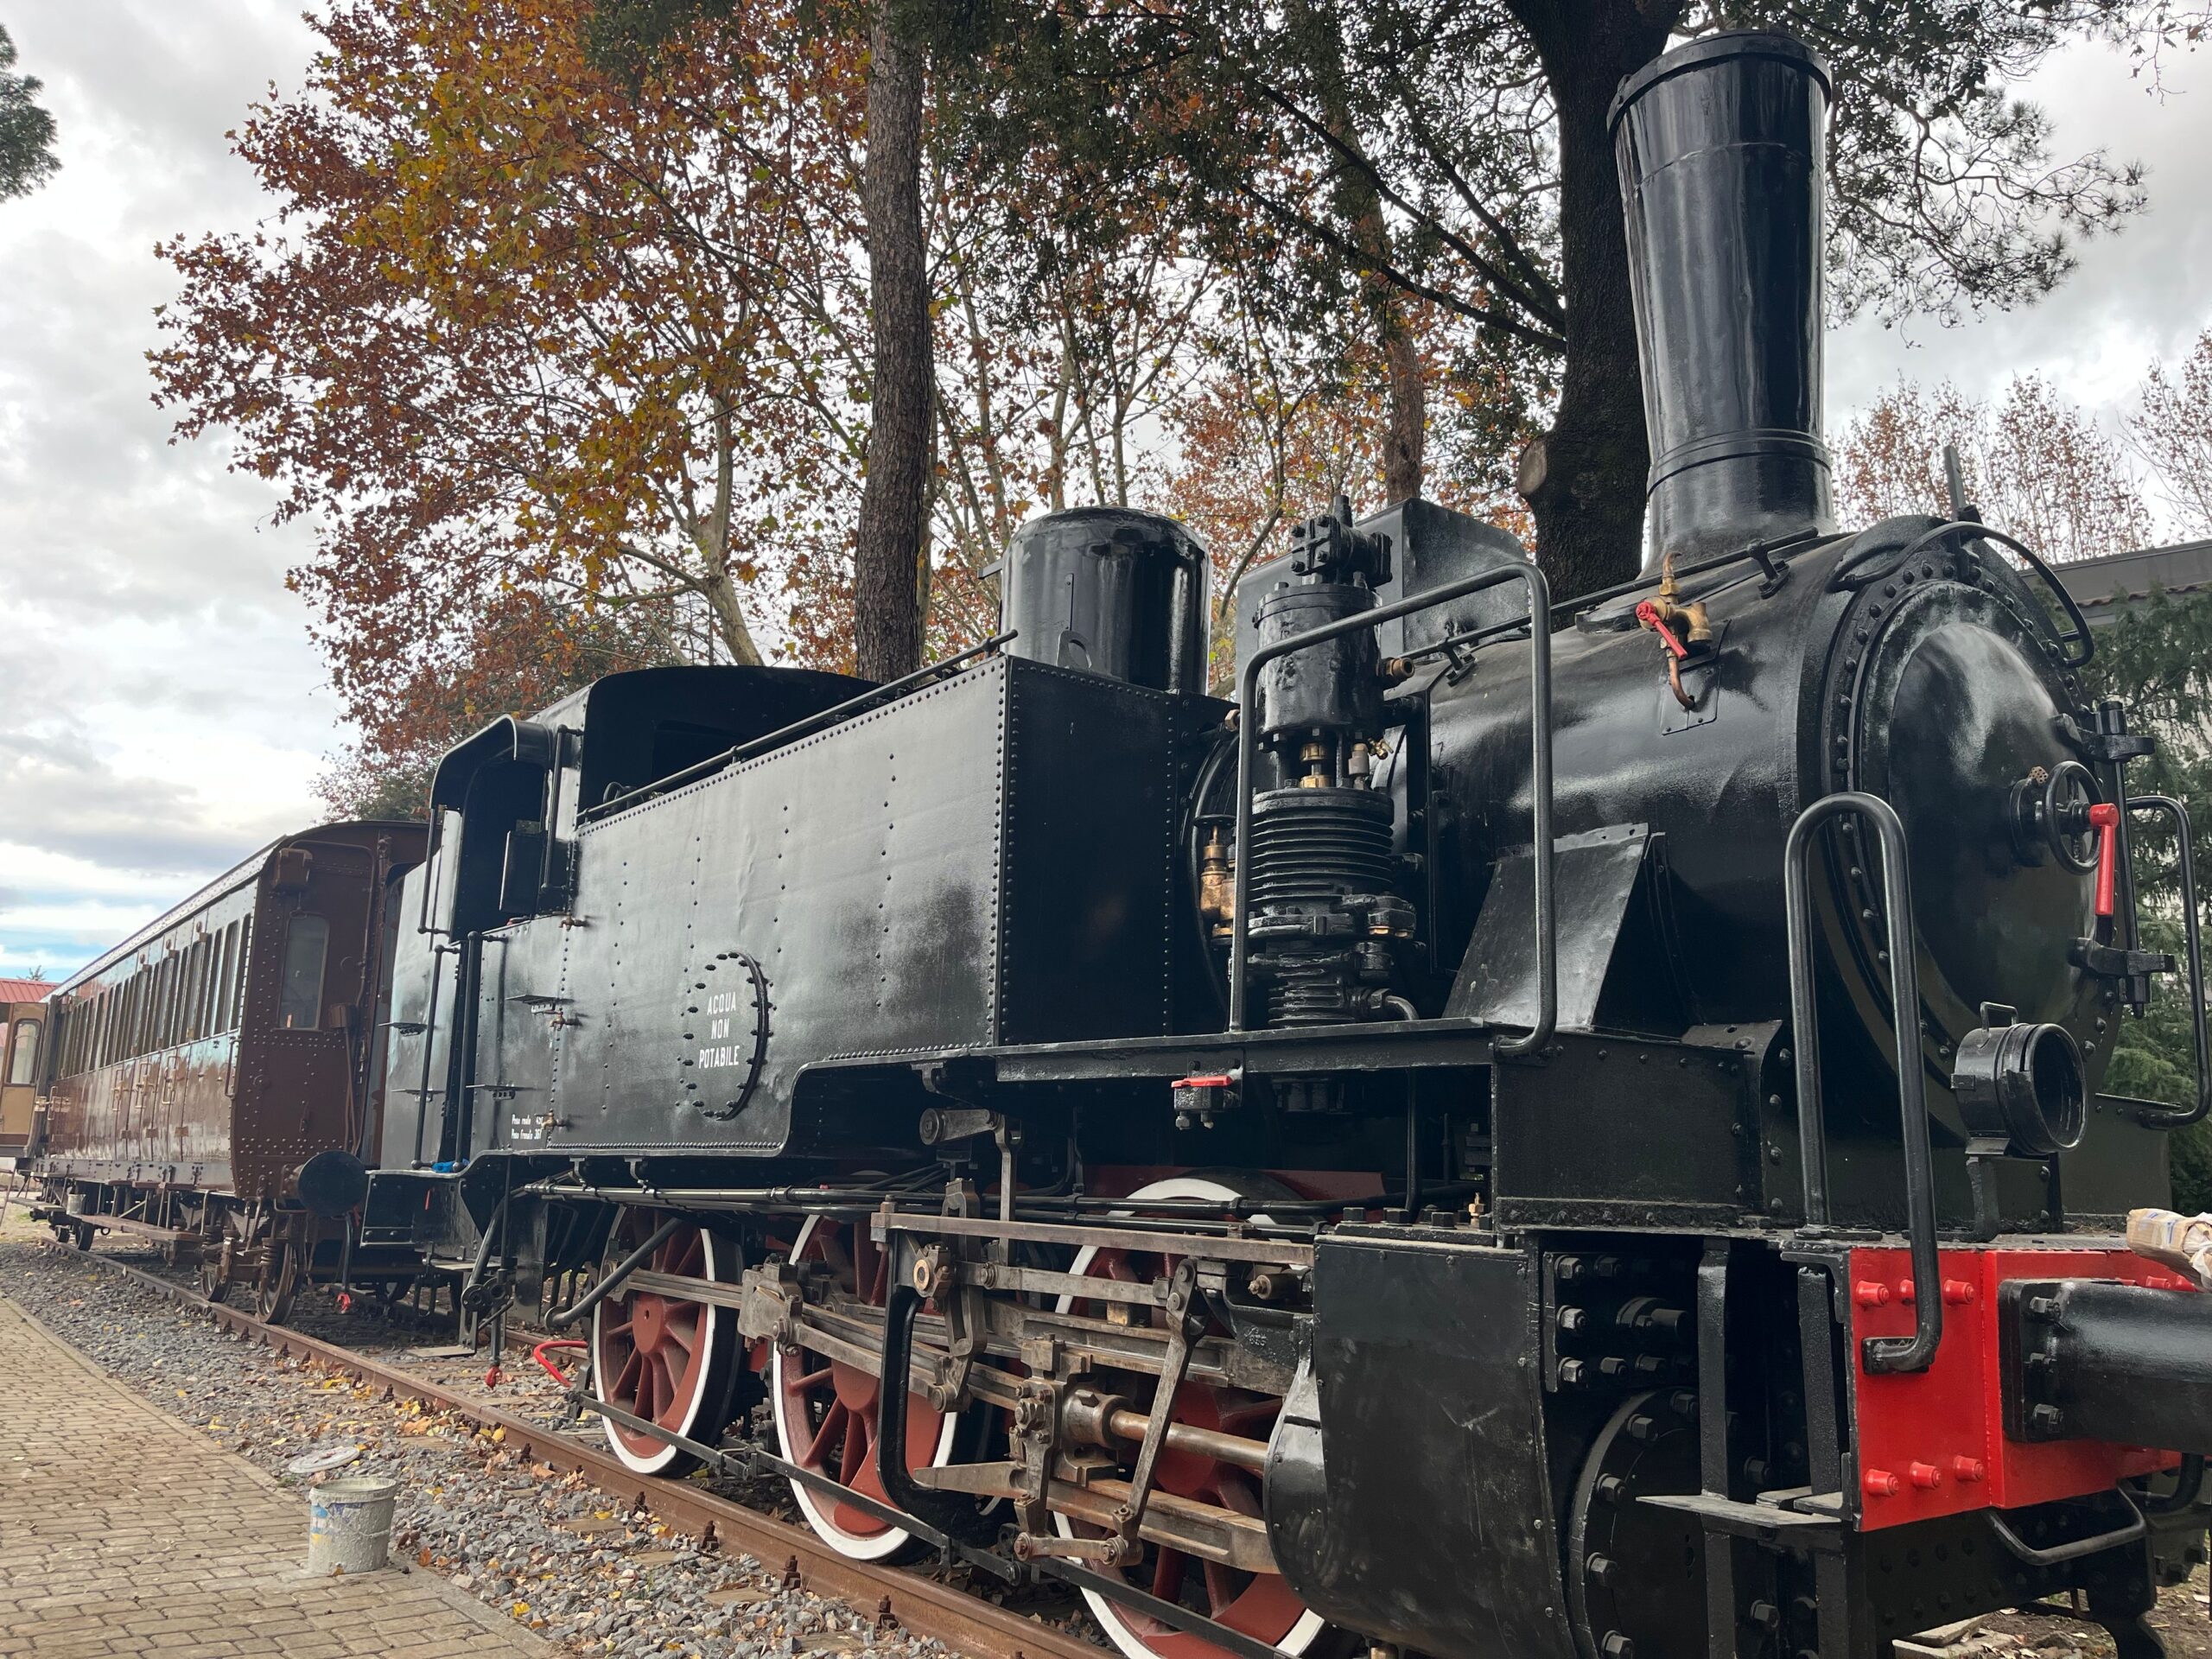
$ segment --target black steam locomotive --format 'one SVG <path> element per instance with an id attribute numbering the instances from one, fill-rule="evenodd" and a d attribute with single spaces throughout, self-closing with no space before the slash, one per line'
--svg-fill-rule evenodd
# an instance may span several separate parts
<path id="1" fill-rule="evenodd" d="M 467 1308 L 493 1324 L 517 1300 L 591 1336 L 594 1401 L 613 1446 L 641 1472 L 733 1454 L 786 1476 L 813 1527 L 857 1558 L 922 1549 L 1077 1584 L 1130 1659 L 1315 1654 L 1349 1639 L 1468 1659 L 1885 1655 L 1897 1637 L 2075 1590 L 2131 1658 L 2163 1650 L 2140 1615 L 2205 1533 L 2202 1452 L 2212 1446 L 2212 1299 L 2118 1236 L 2130 1206 L 2164 1203 L 2167 1109 L 2099 1093 L 2118 1025 L 2176 963 L 2141 946 L 2129 828 L 2173 804 L 2128 795 L 2126 711 L 2084 703 L 2082 621 L 2027 550 L 1967 515 L 1837 530 L 1819 431 L 1825 67 L 1791 40 L 1726 34 L 1675 50 L 1624 85 L 1616 108 L 1652 442 L 1649 564 L 1637 582 L 1560 607 L 1510 537 L 1420 499 L 1357 523 L 1340 504 L 1239 591 L 1239 698 L 1204 694 L 1204 551 L 1170 521 L 1101 509 L 1040 519 L 1008 551 L 999 639 L 891 686 L 773 668 L 620 675 L 457 747 L 436 773 L 435 855 L 408 880 L 383 1160 L 366 1206 L 372 1243 L 410 1240 L 466 1276 Z"/>

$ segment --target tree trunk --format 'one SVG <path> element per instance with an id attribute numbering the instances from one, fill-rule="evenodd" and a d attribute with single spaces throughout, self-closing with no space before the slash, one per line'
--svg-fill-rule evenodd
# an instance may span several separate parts
<path id="1" fill-rule="evenodd" d="M 855 637 L 856 672 L 881 682 L 912 672 L 922 664 L 919 563 L 923 552 L 933 389 L 925 248 L 919 207 L 923 68 L 919 49 L 897 35 L 887 19 L 891 0 L 886 0 L 873 34 L 866 107 L 867 147 L 861 184 L 869 264 L 874 361 L 871 415 L 855 544 Z"/>
<path id="2" fill-rule="evenodd" d="M 1557 600 L 1569 598 L 1633 576 L 1638 569 L 1649 454 L 1618 175 L 1605 117 L 1620 80 L 1663 51 L 1669 31 L 1681 13 L 1679 0 L 1643 10 L 1618 0 L 1593 5 L 1537 4 L 1525 1 L 1513 8 L 1534 39 L 1556 106 L 1560 170 L 1560 224 L 1566 349 L 1557 412 L 1552 428 L 1523 457 L 1519 482 L 1535 520 L 1537 556 Z"/>
<path id="3" fill-rule="evenodd" d="M 701 589 L 712 613 L 714 630 L 737 665 L 760 666 L 762 658 L 749 628 L 736 588 L 727 570 L 717 569 L 708 576 Z"/>
<path id="4" fill-rule="evenodd" d="M 1408 297 L 1377 271 L 1363 277 L 1364 294 L 1385 363 L 1387 408 L 1382 460 L 1386 506 L 1420 494 L 1423 474 L 1426 434 L 1426 391 L 1420 351 L 1407 319 Z M 1345 87 L 1342 25 L 1334 6 L 1316 7 L 1300 0 L 1290 14 L 1298 30 L 1306 37 L 1322 107 L 1331 136 L 1350 155 L 1341 161 L 1337 198 L 1354 244 L 1382 262 L 1389 251 L 1388 226 L 1374 180 L 1360 169 L 1367 154 L 1352 116 Z"/>
<path id="5" fill-rule="evenodd" d="M 1377 308 L 1388 372 L 1388 416 L 1383 461 L 1385 504 L 1394 504 L 1420 494 L 1423 478 L 1426 429 L 1425 383 L 1419 346 L 1403 316 L 1404 302 L 1399 296 L 1388 295 Z"/>

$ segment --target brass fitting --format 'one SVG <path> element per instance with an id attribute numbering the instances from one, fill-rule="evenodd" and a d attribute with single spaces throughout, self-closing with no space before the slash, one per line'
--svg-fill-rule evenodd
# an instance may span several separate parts
<path id="1" fill-rule="evenodd" d="M 1223 828 L 1212 826 L 1201 861 L 1199 890 L 1200 912 L 1217 936 L 1225 936 L 1230 932 L 1234 918 L 1235 902 L 1233 874 L 1228 859 Z"/>
<path id="2" fill-rule="evenodd" d="M 1651 602 L 1660 621 L 1681 632 L 1686 644 L 1693 647 L 1710 644 L 1714 637 L 1704 601 L 1695 601 L 1687 605 L 1677 602 L 1678 585 L 1671 552 L 1663 562 L 1659 592 Z"/>

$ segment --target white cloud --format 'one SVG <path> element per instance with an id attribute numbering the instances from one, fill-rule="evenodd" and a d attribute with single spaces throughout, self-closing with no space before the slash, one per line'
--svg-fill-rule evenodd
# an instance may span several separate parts
<path id="1" fill-rule="evenodd" d="M 151 252 L 156 241 L 180 233 L 248 229 L 270 205 L 225 137 L 272 81 L 296 86 L 315 44 L 293 4 L 251 0 L 182 7 L 154 0 L 50 0 L 8 11 L 23 71 L 41 77 L 59 128 L 61 171 L 36 195 L 0 206 L 0 973 L 41 963 L 58 976 L 277 833 L 314 821 L 313 777 L 339 737 L 333 699 L 283 572 L 307 550 L 302 534 L 269 527 L 273 499 L 265 483 L 227 472 L 223 442 L 171 445 L 168 416 L 153 405 L 144 353 L 157 342 L 153 308 L 175 297 L 175 274 Z"/>
<path id="2" fill-rule="evenodd" d="M 2162 92 L 2151 91 L 2123 54 L 2101 46 L 2080 46 L 2056 54 L 2021 92 L 2051 113 L 2054 155 L 2063 160 L 2101 146 L 2116 161 L 2145 164 L 2150 206 L 2120 233 L 2075 245 L 2079 267 L 2056 292 L 2033 305 L 1988 314 L 1948 329 L 1923 320 L 1887 329 L 1862 319 L 1830 336 L 1827 393 L 1831 432 L 1903 376 L 1928 383 L 1948 378 L 1972 396 L 1996 393 L 2017 372 L 2037 371 L 2111 424 L 2134 407 L 2136 389 L 2153 358 L 2177 359 L 2212 321 L 2212 289 L 2202 279 L 2212 265 L 2212 191 L 2204 161 L 2212 152 L 2212 56 L 2201 52 L 2172 55 L 2164 67 Z"/>

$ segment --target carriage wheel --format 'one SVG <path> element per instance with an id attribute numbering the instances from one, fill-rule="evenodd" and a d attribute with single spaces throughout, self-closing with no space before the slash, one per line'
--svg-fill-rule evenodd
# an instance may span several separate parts
<path id="1" fill-rule="evenodd" d="M 728 1421 L 739 1354 L 735 1310 L 624 1286 L 609 1293 L 592 1311 L 592 1381 L 594 1398 L 689 1439 L 712 1445 Z M 740 1249 L 731 1239 L 686 1222 L 663 1241 L 649 1262 L 652 1272 L 735 1283 L 742 1268 Z M 697 1466 L 696 1457 L 664 1440 L 604 1419 L 608 1446 L 626 1467 L 640 1474 L 681 1475 Z M 603 1272 L 645 1243 L 665 1217 L 649 1209 L 625 1209 L 610 1233 Z"/>
<path id="2" fill-rule="evenodd" d="M 1332 1631 L 1321 1617 L 1306 1607 L 1279 1573 L 1249 1573 L 1147 1541 L 1147 1560 L 1131 1569 L 1092 1568 L 1120 1576 L 1162 1599 L 1180 1605 L 1288 1654 L 1306 1654 Z M 1156 1489 L 1255 1516 L 1262 1515 L 1260 1478 L 1243 1467 L 1186 1452 L 1163 1448 L 1155 1471 Z M 1172 1421 L 1262 1440 L 1268 1439 L 1282 1403 L 1277 1397 L 1200 1382 L 1185 1382 L 1175 1396 Z M 1117 1649 L 1129 1659 L 1227 1659 L 1223 1649 L 1087 1589 L 1083 1592 L 1091 1611 Z M 1078 1253 L 1071 1271 L 1077 1274 L 1146 1283 L 1173 1271 L 1176 1259 L 1153 1253 L 1090 1247 Z M 1172 1198 L 1222 1200 L 1271 1196 L 1270 1192 L 1205 1175 L 1163 1179 L 1129 1195 L 1131 1202 Z M 1053 1519 L 1062 1536 L 1105 1536 L 1103 1530 L 1056 1512 Z M 1103 1317 L 1105 1306 L 1071 1296 L 1061 1299 L 1060 1311 Z M 1133 1379 L 1132 1397 L 1148 1398 L 1152 1378 Z"/>
<path id="3" fill-rule="evenodd" d="M 878 1378 L 855 1367 L 803 1349 L 789 1356 L 778 1348 L 771 1358 L 769 1391 L 783 1458 L 880 1503 L 887 1502 L 874 1459 L 881 1393 Z M 872 1241 L 868 1226 L 814 1217 L 802 1226 L 791 1249 L 791 1261 L 827 1262 L 841 1288 L 874 1307 L 887 1304 L 890 1256 Z M 813 1530 L 840 1554 L 855 1560 L 880 1560 L 894 1557 L 914 1542 L 911 1533 L 794 1479 L 791 1484 L 795 1498 Z M 905 1395 L 909 1462 L 911 1468 L 943 1467 L 953 1460 L 958 1416 L 934 1410 L 922 1395 Z"/>
<path id="4" fill-rule="evenodd" d="M 195 1275 L 198 1288 L 204 1298 L 211 1303 L 222 1303 L 232 1285 L 228 1274 L 223 1241 L 202 1240 Z"/>
<path id="5" fill-rule="evenodd" d="M 290 1315 L 298 1285 L 298 1255 L 288 1236 L 277 1233 L 266 1241 L 262 1252 L 262 1265 L 255 1282 L 255 1315 L 264 1324 L 283 1324 Z"/>

